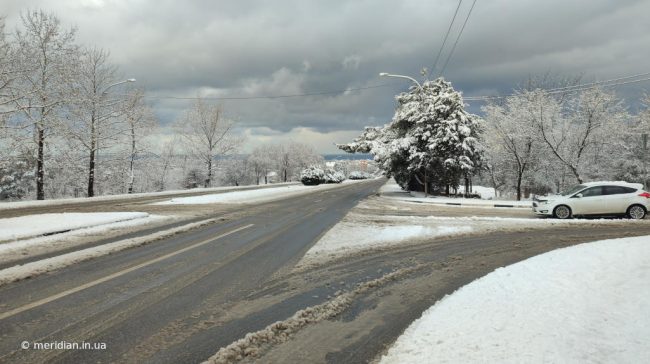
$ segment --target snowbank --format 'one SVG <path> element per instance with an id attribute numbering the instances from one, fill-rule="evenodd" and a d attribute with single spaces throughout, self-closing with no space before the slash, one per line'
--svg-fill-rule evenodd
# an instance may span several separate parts
<path id="1" fill-rule="evenodd" d="M 58 251 L 64 249 L 76 246 L 98 236 L 109 236 L 112 234 L 121 234 L 127 231 L 140 228 L 145 225 L 155 224 L 167 221 L 175 218 L 170 216 L 150 215 L 148 213 L 146 217 L 109 223 L 76 229 L 66 232 L 46 236 L 42 236 L 0 243 L 0 262 L 4 263 L 19 260 L 31 256 Z"/>
<path id="2" fill-rule="evenodd" d="M 650 236 L 594 242 L 552 251 L 497 270 L 471 283 L 439 301 L 407 328 L 381 360 L 381 364 L 402 363 L 464 363 L 577 362 L 648 363 L 650 348 L 647 339 L 650 333 Z"/>
<path id="3" fill-rule="evenodd" d="M 0 242 L 30 238 L 52 233 L 62 232 L 118 222 L 146 218 L 150 214 L 141 212 L 112 212 L 110 213 L 55 213 L 31 215 L 11 218 L 0 219 Z"/>
<path id="4" fill-rule="evenodd" d="M 97 201 L 114 201 L 127 200 L 142 197 L 159 197 L 163 198 L 169 195 L 184 194 L 191 195 L 196 193 L 225 191 L 256 188 L 261 188 L 270 185 L 250 186 L 227 186 L 178 190 L 170 190 L 158 192 L 137 193 L 131 194 L 109 195 L 99 196 L 88 198 L 69 198 L 46 200 L 41 200 L 4 202 L 0 201 L 0 210 L 6 210 L 30 207 L 37 207 L 57 205 L 64 205 L 80 203 L 91 203 Z M 272 184 L 275 186 L 292 185 L 297 182 L 284 182 Z"/>
<path id="5" fill-rule="evenodd" d="M 61 255 L 0 270 L 0 286 L 4 284 L 35 276 L 69 266 L 84 261 L 105 255 L 111 254 L 122 250 L 147 244 L 159 240 L 167 238 L 179 233 L 187 231 L 216 222 L 218 219 L 208 219 L 153 233 L 149 235 L 115 242 L 79 250 Z"/>

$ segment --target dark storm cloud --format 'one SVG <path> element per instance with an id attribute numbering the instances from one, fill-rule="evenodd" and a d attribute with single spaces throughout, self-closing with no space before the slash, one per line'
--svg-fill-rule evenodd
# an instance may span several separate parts
<path id="1" fill-rule="evenodd" d="M 406 89 L 409 83 L 393 79 L 378 79 L 377 74 L 383 71 L 419 77 L 421 67 L 431 67 L 456 5 L 456 0 L 423 1 L 225 1 L 87 0 L 71 1 L 3 0 L 0 10 L 15 25 L 19 11 L 28 8 L 41 8 L 57 13 L 65 23 L 78 25 L 80 41 L 108 48 L 126 76 L 133 77 L 153 95 L 225 97 L 298 94 L 363 87 L 386 83 L 395 84 L 390 87 L 321 96 L 269 100 L 223 101 L 224 107 L 254 141 L 258 136 L 277 137 L 294 133 L 296 137 L 316 137 L 294 131 L 307 129 L 326 135 L 351 135 L 366 125 L 386 123 L 392 115 L 395 93 Z M 650 71 L 647 60 L 650 56 L 650 3 L 646 1 L 561 0 L 533 1 L 478 0 L 475 8 L 445 74 L 463 94 L 507 93 L 527 76 L 549 72 L 567 76 L 583 74 L 586 80 L 606 79 Z M 164 124 L 174 120 L 191 101 L 153 100 L 158 113 Z M 464 1 L 447 47 L 451 46 L 472 2 Z M 641 88 L 646 84 L 621 88 L 620 92 L 632 105 L 637 102 Z M 469 109 L 479 112 L 479 105 L 474 102 Z"/>

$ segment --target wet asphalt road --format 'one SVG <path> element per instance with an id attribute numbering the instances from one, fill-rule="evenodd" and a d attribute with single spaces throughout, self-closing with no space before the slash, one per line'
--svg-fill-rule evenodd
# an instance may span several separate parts
<path id="1" fill-rule="evenodd" d="M 205 360 L 222 346 L 240 338 L 247 332 L 258 330 L 275 321 L 284 319 L 314 300 L 306 298 L 289 305 L 271 305 L 252 314 L 228 312 L 229 305 L 255 293 L 263 283 L 276 273 L 295 264 L 320 236 L 343 217 L 357 202 L 376 191 L 386 180 L 381 179 L 343 186 L 257 206 L 245 217 L 216 224 L 143 246 L 80 263 L 58 271 L 0 287 L 0 313 L 16 312 L 10 316 L 0 319 L 0 362 L 23 363 L 47 362 L 78 363 L 122 362 L 191 363 Z M 22 350 L 22 341 L 35 342 L 70 342 L 105 343 L 107 350 Z"/>

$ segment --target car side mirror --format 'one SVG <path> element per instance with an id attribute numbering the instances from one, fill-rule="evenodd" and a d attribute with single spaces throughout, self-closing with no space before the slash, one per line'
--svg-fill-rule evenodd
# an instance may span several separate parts
<path id="1" fill-rule="evenodd" d="M 583 194 L 581 193 L 579 193 L 574 196 L 574 197 L 578 198 L 582 198 L 583 196 Z"/>

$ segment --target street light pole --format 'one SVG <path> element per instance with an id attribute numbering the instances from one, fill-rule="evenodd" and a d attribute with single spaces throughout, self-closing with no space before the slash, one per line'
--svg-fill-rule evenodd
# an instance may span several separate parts
<path id="1" fill-rule="evenodd" d="M 100 94 L 102 97 L 107 94 L 108 90 L 113 87 L 118 85 L 130 82 L 136 82 L 136 79 L 132 78 L 131 78 L 124 80 L 110 85 L 105 88 Z"/>
<path id="2" fill-rule="evenodd" d="M 422 86 L 421 85 L 418 81 L 411 77 L 407 76 L 394 74 L 390 74 L 385 72 L 383 72 L 378 75 L 381 77 L 390 77 L 407 79 L 411 81 L 416 84 L 421 91 L 423 90 Z"/>

